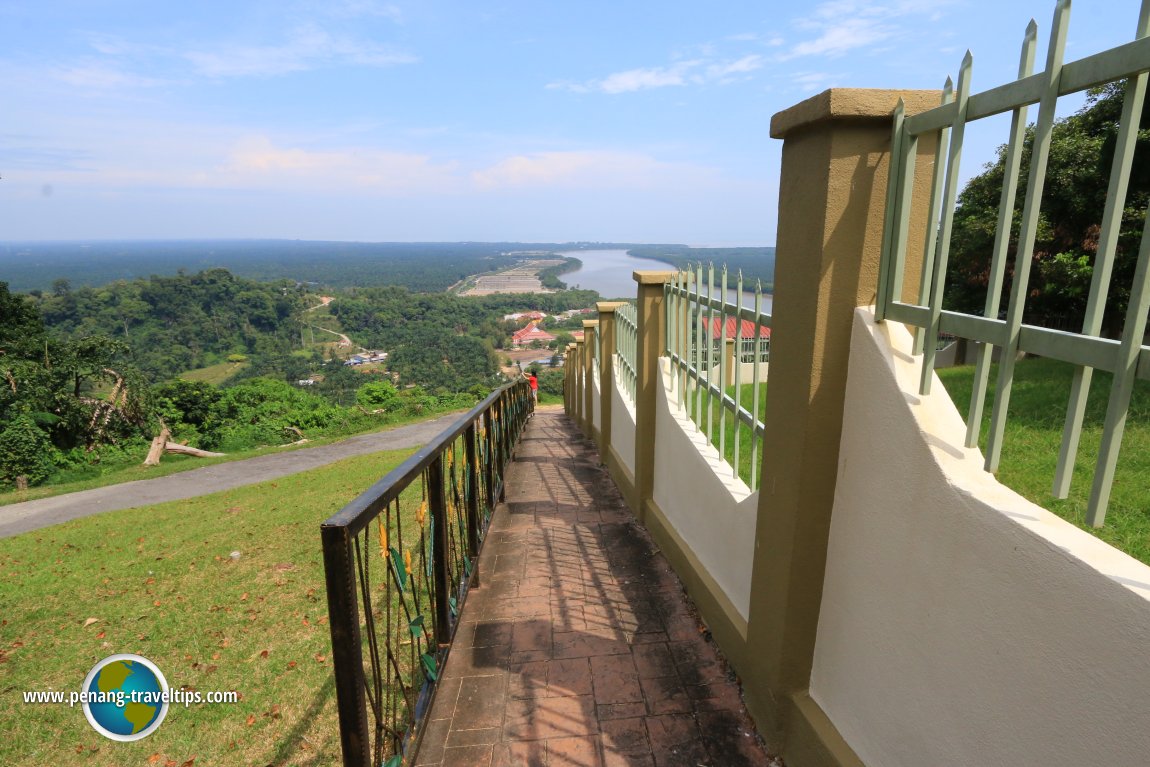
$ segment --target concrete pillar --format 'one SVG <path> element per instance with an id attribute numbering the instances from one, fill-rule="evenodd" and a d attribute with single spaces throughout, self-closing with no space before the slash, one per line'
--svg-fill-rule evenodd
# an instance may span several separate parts
<path id="1" fill-rule="evenodd" d="M 836 480 L 853 308 L 875 302 L 892 129 L 892 111 L 901 96 L 911 114 L 938 105 L 939 92 L 832 89 L 774 115 L 770 135 L 783 140 L 769 382 L 747 645 L 740 672 L 745 680 L 747 703 L 771 748 L 780 749 L 789 764 L 858 764 L 857 759 L 808 695 Z M 916 166 L 916 199 L 928 199 L 935 141 L 921 138 Z M 926 235 L 924 204 L 911 224 L 910 242 L 922 244 Z M 914 256 L 907 258 L 906 287 L 918 286 Z"/>
<path id="2" fill-rule="evenodd" d="M 725 368 L 723 381 L 725 381 L 727 386 L 733 385 L 734 377 L 735 339 L 732 337 L 725 340 L 725 347 L 723 357 Z"/>
<path id="3" fill-rule="evenodd" d="M 584 339 L 577 339 L 574 343 L 575 350 L 572 359 L 572 374 L 575 380 L 574 395 L 574 402 L 575 420 L 581 431 L 587 434 L 585 403 L 585 395 L 586 379 L 584 374 L 585 366 L 585 358 L 584 353 L 585 343 Z"/>
<path id="4" fill-rule="evenodd" d="M 575 418 L 575 344 L 568 344 L 563 353 L 563 410 L 571 420 Z"/>
<path id="5" fill-rule="evenodd" d="M 635 485 L 638 507 L 636 513 L 641 523 L 647 518 L 646 504 L 653 496 L 656 387 L 661 385 L 658 358 L 664 353 L 665 337 L 663 306 L 665 285 L 675 273 L 667 271 L 635 271 L 632 276 L 638 284 L 636 371 L 637 375 L 635 403 L 636 414 Z"/>
<path id="6" fill-rule="evenodd" d="M 600 391 L 600 420 L 598 448 L 601 462 L 608 463 L 611 447 L 612 411 L 612 394 L 614 387 L 614 357 L 616 346 L 615 312 L 618 307 L 626 305 L 625 302 L 597 302 L 596 306 L 599 313 L 599 334 L 600 349 L 599 353 L 600 367 L 599 373 Z"/>
<path id="7" fill-rule="evenodd" d="M 583 362 L 584 378 L 584 410 L 586 422 L 585 432 L 587 437 L 594 441 L 598 441 L 597 428 L 594 422 L 594 409 L 593 405 L 594 391 L 593 381 L 595 350 L 599 342 L 597 336 L 598 320 L 582 320 L 584 332 L 584 358 Z"/>

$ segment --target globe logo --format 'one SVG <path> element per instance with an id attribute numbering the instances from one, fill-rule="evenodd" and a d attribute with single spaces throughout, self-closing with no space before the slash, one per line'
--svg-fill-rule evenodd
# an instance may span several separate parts
<path id="1" fill-rule="evenodd" d="M 116 654 L 99 661 L 86 676 L 81 691 L 85 716 L 94 729 L 109 739 L 126 742 L 142 739 L 157 729 L 165 717 L 169 708 L 167 682 L 160 670 L 149 660 L 136 654 Z"/>

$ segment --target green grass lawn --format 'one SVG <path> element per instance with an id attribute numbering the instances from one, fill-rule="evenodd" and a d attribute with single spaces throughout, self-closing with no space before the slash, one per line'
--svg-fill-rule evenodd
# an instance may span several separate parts
<path id="1" fill-rule="evenodd" d="M 1094 474 L 1112 377 L 1106 373 L 1095 372 L 1069 497 L 1064 500 L 1053 499 L 1051 492 L 1073 371 L 1072 365 L 1053 360 L 1029 359 L 1021 361 L 1016 368 L 998 478 L 1001 482 L 1031 500 L 1150 565 L 1150 449 L 1150 383 L 1139 381 L 1135 388 L 1119 458 L 1105 526 L 1097 531 L 1085 525 L 1085 512 Z M 964 418 L 967 413 L 973 385 L 973 366 L 943 369 L 937 373 Z M 980 446 L 984 451 L 994 392 L 987 392 Z M 992 389 L 998 371 L 995 365 L 990 377 Z"/>
<path id="2" fill-rule="evenodd" d="M 332 765 L 340 760 L 319 524 L 405 458 L 409 451 L 395 451 L 354 458 L 282 479 L 188 500 L 98 515 L 0 541 L 0 723 L 0 763 L 7 765 L 85 764 L 94 765 Z M 114 653 L 138 653 L 157 663 L 171 687 L 240 692 L 239 703 L 172 708 L 157 732 L 134 744 L 108 741 L 89 726 L 80 707 L 23 704 L 24 690 L 76 690 L 95 662 Z"/>
<path id="3" fill-rule="evenodd" d="M 1085 516 L 1112 376 L 1099 372 L 1094 375 L 1070 496 L 1064 500 L 1053 499 L 1051 491 L 1073 370 L 1067 363 L 1044 359 L 1026 359 L 1017 365 L 999 475 L 999 481 L 1034 502 L 1150 565 L 1150 445 L 1150 383 L 1139 381 L 1134 391 L 1105 526 L 1099 531 L 1085 525 Z M 939 377 L 964 417 L 968 409 L 973 380 L 973 366 L 940 369 Z M 712 444 L 719 450 L 720 412 L 726 424 L 725 456 L 729 465 L 734 463 L 733 414 L 720 408 L 716 399 L 712 403 Z M 751 461 L 751 438 L 749 429 L 740 428 L 739 477 L 749 484 Z M 987 393 L 980 447 L 984 450 L 994 392 Z M 742 388 L 742 407 L 751 410 L 752 386 L 746 383 Z M 765 413 L 766 381 L 761 385 L 760 420 Z M 707 411 L 703 407 L 701 429 L 707 430 Z M 991 373 L 992 387 L 998 370 L 995 365 Z M 727 388 L 727 395 L 734 397 L 734 386 Z"/>
<path id="4" fill-rule="evenodd" d="M 728 465 L 735 466 L 736 422 L 734 414 L 721 406 L 717 396 L 712 398 L 710 406 L 710 418 L 711 442 L 724 456 Z M 738 429 L 738 477 L 750 486 L 752 470 L 752 454 L 761 464 L 762 456 L 761 440 L 756 440 L 760 444 L 753 446 L 751 428 L 741 423 Z M 753 383 L 740 385 L 737 401 L 740 407 L 753 413 L 754 391 Z M 765 416 L 767 382 L 764 377 L 760 383 L 758 417 L 761 422 Z M 701 411 L 701 422 L 698 424 L 704 433 L 708 431 L 707 406 L 704 401 Z M 736 400 L 736 388 L 732 385 L 726 389 L 726 395 Z M 696 405 L 693 399 L 690 408 L 691 419 L 695 421 Z M 757 482 L 760 475 L 756 467 L 755 474 Z"/>

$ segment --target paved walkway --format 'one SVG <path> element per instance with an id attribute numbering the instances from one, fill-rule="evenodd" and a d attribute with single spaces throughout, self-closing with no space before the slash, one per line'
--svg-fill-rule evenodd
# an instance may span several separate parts
<path id="1" fill-rule="evenodd" d="M 152 479 L 140 480 L 19 503 L 0 506 L 0 538 L 10 536 L 94 514 L 192 497 L 265 481 L 314 468 L 357 455 L 424 445 L 456 421 L 462 413 L 456 412 L 430 420 L 357 436 L 322 446 L 272 453 L 252 458 L 208 466 Z"/>
<path id="2" fill-rule="evenodd" d="M 480 561 L 481 586 L 469 595 L 415 765 L 451 767 L 635 767 L 775 765 L 758 742 L 727 667 L 704 636 L 673 572 L 622 502 L 619 492 L 598 462 L 594 448 L 576 432 L 560 409 L 543 407 L 532 418 L 508 473 L 506 502 L 497 508 Z"/>

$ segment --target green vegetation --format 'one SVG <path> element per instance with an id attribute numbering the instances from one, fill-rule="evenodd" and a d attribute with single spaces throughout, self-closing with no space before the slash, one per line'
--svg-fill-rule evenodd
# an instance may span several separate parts
<path id="1" fill-rule="evenodd" d="M 351 393 L 360 400 L 349 407 L 334 405 L 324 396 L 269 379 L 253 379 L 221 391 L 207 384 L 176 380 L 155 387 L 153 400 L 176 440 L 227 453 L 225 458 L 194 458 L 177 455 L 165 456 L 159 467 L 141 466 L 150 442 L 142 436 L 98 446 L 91 451 L 75 450 L 64 453 L 43 452 L 55 459 L 42 487 L 30 478 L 28 490 L 17 490 L 12 482 L 0 482 L 0 505 L 141 479 L 153 478 L 217 463 L 252 457 L 274 450 L 294 449 L 301 429 L 311 446 L 326 444 L 354 434 L 370 432 L 468 408 L 476 403 L 471 393 L 434 397 L 419 387 L 398 391 L 385 379 L 361 376 L 360 388 Z M 380 391 L 389 392 L 386 404 L 377 396 Z M 0 458 L 0 473 L 9 464 Z M 0 441 L 6 439 L 6 430 L 0 432 Z M 0 476 L 14 477 L 18 474 L 5 473 Z"/>
<path id="2" fill-rule="evenodd" d="M 720 449 L 720 433 L 721 425 L 725 432 L 724 457 L 728 465 L 735 466 L 735 415 L 721 405 L 717 397 L 713 397 L 710 405 L 711 441 L 716 450 Z M 739 447 L 738 475 L 741 480 L 749 485 L 751 480 L 753 439 L 752 430 L 744 423 L 739 426 L 737 443 Z M 750 384 L 740 384 L 738 402 L 741 408 L 753 413 L 754 399 L 754 385 Z M 767 388 L 766 375 L 760 383 L 758 415 L 760 422 L 764 418 L 766 406 Z M 706 403 L 701 408 L 702 420 L 699 425 L 705 434 L 708 427 Z M 758 461 L 762 461 L 762 444 L 760 438 L 755 454 Z M 736 395 L 736 389 L 733 385 L 726 388 L 726 395 L 734 399 Z M 692 421 L 696 410 L 696 402 L 692 399 L 690 407 Z M 756 467 L 756 477 L 760 472 Z"/>
<path id="3" fill-rule="evenodd" d="M 461 391 L 484 387 L 490 390 L 498 378 L 498 359 L 494 349 L 506 347 L 513 328 L 500 319 L 505 313 L 535 309 L 549 313 L 592 306 L 599 296 L 593 291 L 563 291 L 559 293 L 462 297 L 451 294 L 413 294 L 401 287 L 359 289 L 330 303 L 329 310 L 345 330 L 366 346 L 394 350 L 388 364 L 403 382 L 414 382 L 433 390 Z"/>
<path id="4" fill-rule="evenodd" d="M 395 285 L 419 292 L 441 292 L 470 275 L 494 272 L 510 267 L 522 258 L 511 253 L 527 251 L 555 252 L 583 248 L 629 248 L 633 243 L 378 243 L 277 240 L 193 240 L 185 241 L 0 242 L 0 271 L 15 291 L 49 290 L 54 280 L 67 280 L 73 287 L 102 285 L 114 281 L 135 280 L 148 275 L 171 276 L 223 268 L 240 277 L 263 282 L 289 281 L 315 290 Z"/>
<path id="5" fill-rule="evenodd" d="M 564 400 L 564 388 L 565 374 L 563 368 L 543 368 L 533 364 L 529 369 L 536 372 L 539 385 L 539 404 L 562 404 Z"/>
<path id="6" fill-rule="evenodd" d="M 1029 284 L 1026 312 L 1028 323 L 1080 330 L 1101 232 L 1100 228 L 1121 113 L 1123 85 L 1118 82 L 1090 92 L 1087 105 L 1076 114 L 1055 123 Z M 955 214 L 945 307 L 980 314 L 984 309 L 991 256 L 997 225 L 999 201 L 1005 173 L 1006 146 L 1000 147 L 997 159 L 965 186 Z M 1122 327 L 1150 193 L 1150 101 L 1144 106 L 1117 245 L 1115 262 L 1104 320 L 1104 335 L 1117 338 Z M 1008 303 L 1033 139 L 1032 125 L 1023 148 L 1020 181 L 1012 222 L 1002 306 Z"/>
<path id="7" fill-rule="evenodd" d="M 1063 501 L 1051 498 L 1051 488 L 1059 450 L 1073 367 L 1066 363 L 1044 359 L 1026 359 L 1017 364 L 998 479 L 1023 496 L 1150 565 L 1150 489 L 1145 480 L 1150 474 L 1150 384 L 1140 380 L 1134 390 L 1105 527 L 1096 530 L 1085 525 L 1085 511 L 1093 478 L 1112 377 L 1108 373 L 1094 372 L 1070 496 Z M 938 375 L 961 413 L 967 413 L 973 384 L 973 367 L 960 367 L 938 370 Z M 984 448 L 993 397 L 988 391 L 980 446 Z"/>
<path id="8" fill-rule="evenodd" d="M 229 357 L 285 355 L 300 346 L 300 313 L 305 307 L 304 290 L 291 283 L 259 283 L 235 277 L 224 269 L 212 269 L 198 274 L 111 283 L 99 288 L 83 287 L 74 289 L 65 281 L 58 281 L 52 293 L 32 294 L 29 300 L 47 328 L 56 337 L 72 340 L 101 337 L 124 343 L 124 356 L 135 368 L 154 378 L 168 378 L 186 370 L 227 362 Z"/>
<path id="9" fill-rule="evenodd" d="M 306 439 L 329 438 L 378 429 L 399 420 L 470 407 L 501 382 L 495 351 L 510 335 L 501 315 L 524 307 L 553 311 L 592 304 L 598 295 L 590 291 L 569 291 L 541 296 L 494 296 L 468 300 L 444 293 L 416 295 L 401 287 L 345 291 L 326 307 L 296 284 L 260 284 L 215 269 L 204 272 L 74 289 L 66 280 L 57 280 L 51 293 L 13 294 L 0 282 L 0 379 L 0 442 L 16 451 L 0 464 L 0 494 L 22 485 L 106 483 L 131 471 L 143 458 L 151 440 L 167 425 L 176 440 L 199 448 L 234 453 Z M 356 334 L 358 344 L 390 352 L 387 362 L 349 367 L 335 354 L 343 327 Z M 378 399 L 389 388 L 386 404 Z M 186 370 L 186 379 L 171 378 Z"/>
<path id="10" fill-rule="evenodd" d="M 544 288 L 555 290 L 567 289 L 567 285 L 560 279 L 561 275 L 575 271 L 582 267 L 582 261 L 576 257 L 565 257 L 564 263 L 556 266 L 549 267 L 539 272 L 539 278 L 541 283 Z"/>
<path id="11" fill-rule="evenodd" d="M 5 584 L 0 625 L 0 660 L 4 681 L 0 709 L 6 735 L 0 741 L 0 763 L 23 767 L 73 760 L 91 765 L 238 764 L 314 765 L 338 763 L 340 757 L 322 557 L 318 541 L 319 524 L 405 458 L 405 450 L 359 457 L 274 481 L 182 501 L 94 516 L 0 541 L 0 576 Z M 173 708 L 155 734 L 135 743 L 111 743 L 91 729 L 79 706 L 23 704 L 23 690 L 75 690 L 97 660 L 121 652 L 142 654 L 157 664 L 172 687 L 209 691 L 238 691 L 239 703 Z"/>
<path id="12" fill-rule="evenodd" d="M 713 263 L 717 269 L 724 264 L 728 267 L 730 288 L 735 286 L 735 276 L 741 270 L 745 281 L 744 288 L 753 292 L 756 280 L 760 281 L 764 292 L 769 293 L 773 291 L 775 259 L 775 247 L 695 248 L 679 245 L 646 245 L 629 248 L 628 253 L 635 257 L 666 261 L 681 269 L 700 264 Z"/>
<path id="13" fill-rule="evenodd" d="M 249 366 L 248 362 L 223 362 L 217 364 L 185 371 L 178 374 L 179 378 L 187 381 L 208 383 L 220 387 Z"/>

